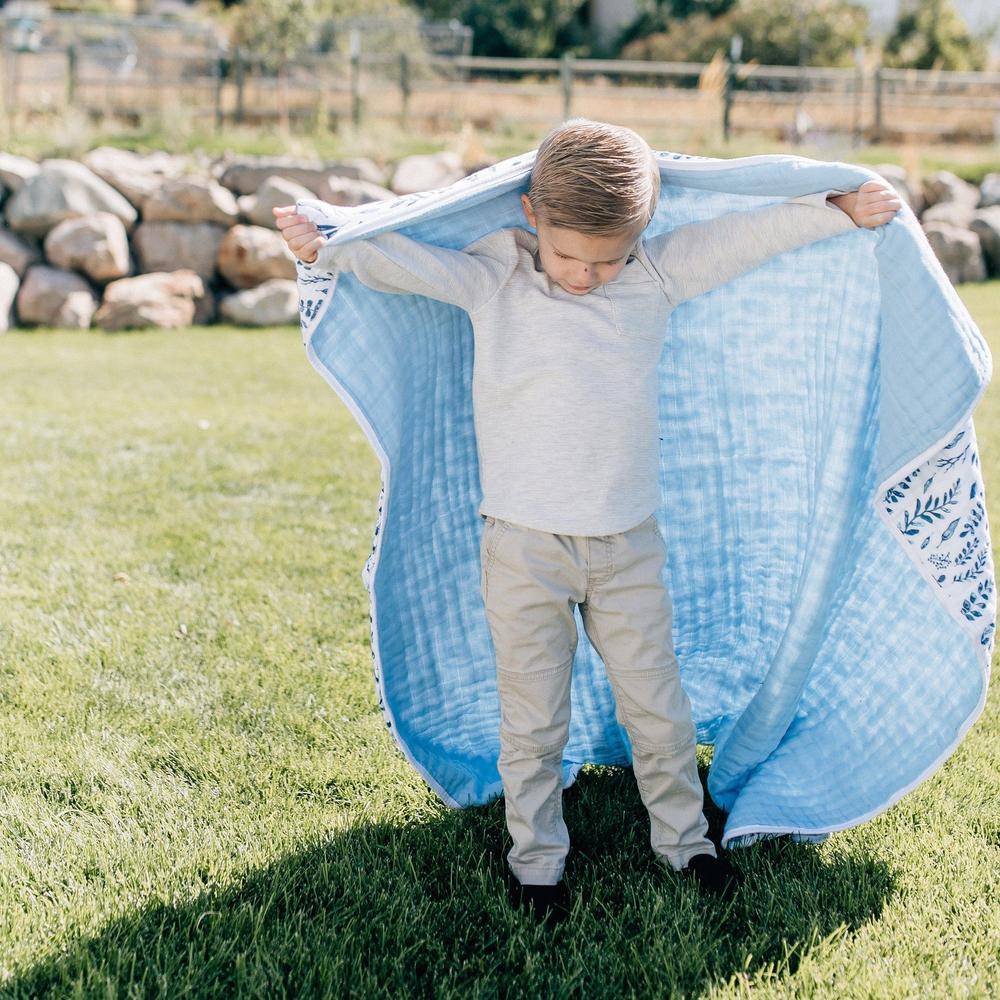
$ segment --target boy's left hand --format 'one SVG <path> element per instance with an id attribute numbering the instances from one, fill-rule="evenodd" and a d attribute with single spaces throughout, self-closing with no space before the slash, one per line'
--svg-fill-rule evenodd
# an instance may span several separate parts
<path id="1" fill-rule="evenodd" d="M 858 227 L 874 228 L 889 221 L 902 206 L 902 201 L 896 191 L 887 181 L 867 180 L 856 191 L 836 196 L 831 196 L 828 200 L 849 215 Z"/>

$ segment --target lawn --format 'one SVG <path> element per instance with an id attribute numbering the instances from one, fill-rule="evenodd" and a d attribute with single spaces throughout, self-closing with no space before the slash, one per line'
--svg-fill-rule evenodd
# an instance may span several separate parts
<path id="1" fill-rule="evenodd" d="M 367 596 L 359 575 L 370 550 L 379 480 L 377 461 L 348 411 L 307 363 L 297 330 L 216 328 L 130 333 L 15 331 L 0 337 L 0 599 L 0 750 L 0 996 L 221 996 L 994 997 L 1000 994 L 1000 697 L 992 687 L 985 711 L 940 771 L 877 818 L 818 845 L 758 845 L 735 856 L 754 884 L 730 904 L 706 899 L 655 864 L 648 850 L 648 822 L 630 771 L 588 766 L 566 795 L 565 814 L 573 839 L 567 874 L 580 899 L 574 919 L 549 936 L 507 909 L 499 891 L 507 841 L 502 800 L 461 812 L 446 808 L 404 761 L 379 715 L 371 669 Z M 1000 390 L 993 384 L 976 413 L 992 525 L 1000 526 Z M 1000 281 L 959 289 L 1000 360 Z"/>

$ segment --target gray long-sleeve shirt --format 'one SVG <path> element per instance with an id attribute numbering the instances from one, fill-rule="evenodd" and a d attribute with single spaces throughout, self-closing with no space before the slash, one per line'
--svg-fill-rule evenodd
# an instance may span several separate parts
<path id="1" fill-rule="evenodd" d="M 456 251 L 420 242 L 392 230 L 320 249 L 314 263 L 295 262 L 301 271 L 349 271 L 372 289 L 396 293 L 414 293 L 459 306 L 469 313 L 474 334 L 473 409 L 482 493 L 479 512 L 547 532 L 571 535 L 608 535 L 626 530 L 647 518 L 659 504 L 658 365 L 670 312 L 680 303 L 723 284 L 776 254 L 856 228 L 851 218 L 826 199 L 839 191 L 825 191 L 678 227 L 662 235 L 640 240 L 617 277 L 583 296 L 567 292 L 540 268 L 537 234 L 525 228 L 501 228 Z M 351 209 L 332 206 L 328 215 L 350 217 Z"/>

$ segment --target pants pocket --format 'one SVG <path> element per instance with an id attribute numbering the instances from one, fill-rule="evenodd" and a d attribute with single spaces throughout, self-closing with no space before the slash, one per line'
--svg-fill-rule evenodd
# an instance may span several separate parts
<path id="1" fill-rule="evenodd" d="M 489 574 L 496 556 L 497 548 L 503 535 L 511 526 L 511 522 L 489 516 L 487 515 L 481 538 L 481 587 L 484 603 L 488 594 Z"/>

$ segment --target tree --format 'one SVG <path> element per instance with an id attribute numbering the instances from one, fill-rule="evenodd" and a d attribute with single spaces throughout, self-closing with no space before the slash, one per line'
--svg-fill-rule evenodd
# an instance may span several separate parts
<path id="1" fill-rule="evenodd" d="M 260 58 L 276 72 L 278 80 L 278 119 L 281 132 L 287 136 L 289 129 L 287 78 L 288 69 L 296 55 L 302 51 L 317 28 L 317 10 L 315 0 L 245 0 L 232 15 L 232 44 L 249 53 Z"/>
<path id="2" fill-rule="evenodd" d="M 978 37 L 971 34 L 950 0 L 907 0 L 884 46 L 884 65 L 897 68 L 960 70 L 983 70 L 988 60 L 988 40 L 996 32 L 996 26 L 984 35 Z"/>
<path id="3" fill-rule="evenodd" d="M 473 54 L 489 56 L 536 57 L 554 57 L 568 51 L 578 55 L 588 55 L 592 44 L 592 36 L 587 20 L 588 0 L 446 0 L 414 0 L 414 4 L 426 17 L 442 19 L 455 18 L 473 30 Z"/>
<path id="4" fill-rule="evenodd" d="M 667 33 L 681 22 L 703 36 L 707 25 L 732 9 L 739 0 L 654 0 L 650 7 L 647 3 L 632 22 L 623 28 L 616 41 L 616 49 L 622 49 L 633 41 Z"/>
<path id="5" fill-rule="evenodd" d="M 849 66 L 853 64 L 855 48 L 865 44 L 869 26 L 869 15 L 865 7 L 850 0 L 744 0 L 718 18 L 699 12 L 684 20 L 673 22 L 666 32 L 630 42 L 621 52 L 621 57 L 671 61 L 709 61 L 718 49 L 727 50 L 733 34 L 743 38 L 741 61 L 753 60 L 766 65 L 798 65 L 804 28 L 805 47 L 804 64 L 816 66 Z"/>

